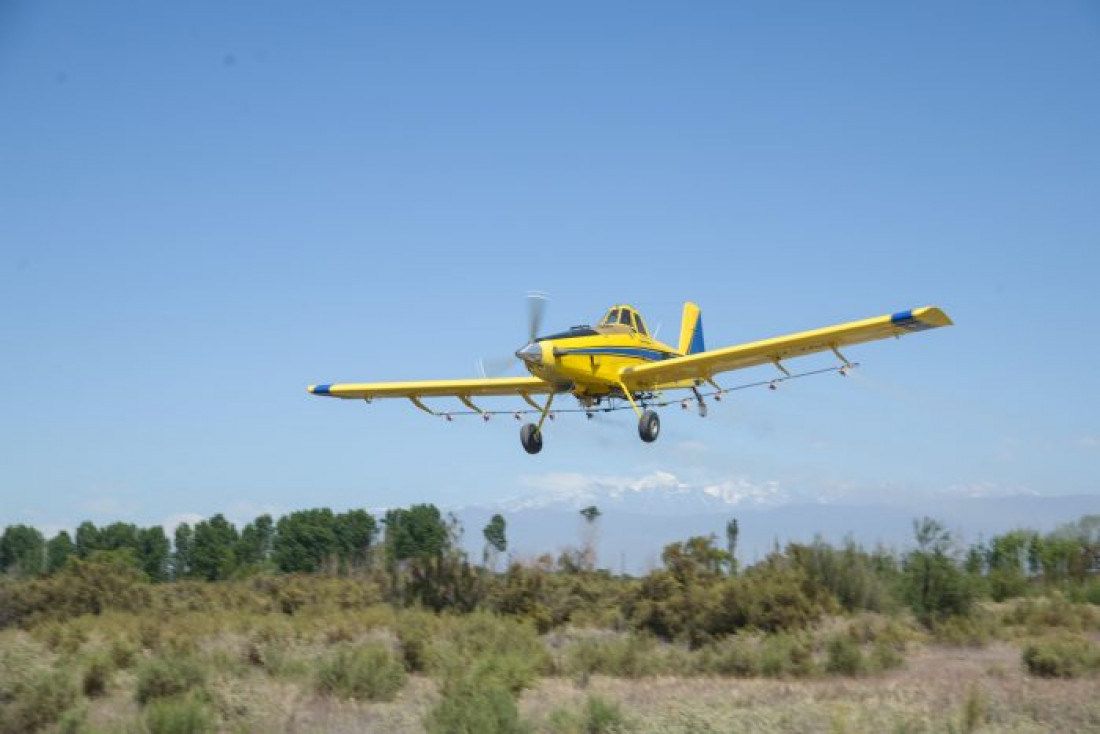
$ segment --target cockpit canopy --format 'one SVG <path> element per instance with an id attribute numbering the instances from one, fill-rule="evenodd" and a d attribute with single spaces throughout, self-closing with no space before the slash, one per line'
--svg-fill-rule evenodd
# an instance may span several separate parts
<path id="1" fill-rule="evenodd" d="M 611 308 L 600 323 L 601 326 L 609 326 L 618 325 L 625 326 L 643 335 L 648 336 L 648 332 L 641 316 L 634 308 L 628 305 L 618 305 Z"/>

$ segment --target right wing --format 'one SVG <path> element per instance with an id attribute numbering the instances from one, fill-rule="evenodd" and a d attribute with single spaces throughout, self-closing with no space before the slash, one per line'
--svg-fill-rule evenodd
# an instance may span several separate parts
<path id="1" fill-rule="evenodd" d="M 522 396 L 536 394 L 548 394 L 556 391 L 553 384 L 532 376 L 509 378 L 475 378 L 469 379 L 399 382 L 356 383 L 310 385 L 308 391 L 315 395 L 350 399 L 405 398 L 442 397 L 446 396 L 469 399 L 474 396 Z"/>
<path id="2" fill-rule="evenodd" d="M 649 390 L 672 389 L 684 380 L 701 381 L 709 379 L 717 373 L 779 362 L 791 358 L 928 329 L 952 325 L 951 319 L 938 307 L 923 307 L 893 314 L 702 352 L 623 369 L 621 376 L 624 383 L 633 390 Z"/>

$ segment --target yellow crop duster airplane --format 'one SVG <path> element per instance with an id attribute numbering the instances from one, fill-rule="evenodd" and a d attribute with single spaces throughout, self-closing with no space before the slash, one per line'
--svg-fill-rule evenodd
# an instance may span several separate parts
<path id="1" fill-rule="evenodd" d="M 543 445 L 542 428 L 557 394 L 572 393 L 590 418 L 596 410 L 613 410 L 612 401 L 624 400 L 639 416 L 638 432 L 644 442 L 655 442 L 660 430 L 659 416 L 652 408 L 671 404 L 662 400 L 661 393 L 672 390 L 689 390 L 702 415 L 706 414 L 705 396 L 718 400 L 733 388 L 721 388 L 714 380 L 719 373 L 773 363 L 785 376 L 767 383 L 774 389 L 776 382 L 793 377 L 783 364 L 784 360 L 831 350 L 843 364 L 818 372 L 836 370 L 844 374 L 851 365 L 839 348 L 953 324 L 946 314 L 938 307 L 924 307 L 798 333 L 711 350 L 705 348 L 700 308 L 692 302 L 684 305 L 678 347 L 663 344 L 650 335 L 640 314 L 631 305 L 614 305 L 597 326 L 575 326 L 564 332 L 538 337 L 545 297 L 534 297 L 531 303 L 528 343 L 515 352 L 531 376 L 429 381 L 331 384 L 313 385 L 307 389 L 315 395 L 370 401 L 380 398 L 406 398 L 425 412 L 450 418 L 451 413 L 437 413 L 422 403 L 423 398 L 455 397 L 486 420 L 497 411 L 486 411 L 472 401 L 477 396 L 521 396 L 534 410 L 517 412 L 538 414 L 538 421 L 521 426 L 521 443 L 529 454 L 539 453 Z M 707 384 L 715 391 L 699 392 Z M 546 396 L 541 405 L 534 397 Z"/>

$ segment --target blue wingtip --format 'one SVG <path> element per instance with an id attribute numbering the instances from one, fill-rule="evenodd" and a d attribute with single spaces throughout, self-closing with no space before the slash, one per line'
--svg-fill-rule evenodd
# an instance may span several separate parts
<path id="1" fill-rule="evenodd" d="M 894 313 L 891 317 L 891 321 L 894 325 L 911 332 L 920 331 L 935 328 L 935 324 L 929 324 L 921 321 L 913 316 L 913 311 L 911 309 L 906 311 Z"/>
<path id="2" fill-rule="evenodd" d="M 317 395 L 330 395 L 331 384 L 326 384 L 322 385 L 316 385 L 311 387 L 310 390 L 311 393 Z"/>

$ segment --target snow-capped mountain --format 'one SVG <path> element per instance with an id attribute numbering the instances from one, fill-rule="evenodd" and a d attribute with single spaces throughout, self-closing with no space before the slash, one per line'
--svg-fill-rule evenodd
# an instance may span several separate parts
<path id="1" fill-rule="evenodd" d="M 962 544 L 1020 527 L 1046 531 L 1087 514 L 1100 514 L 1100 495 L 1044 496 L 1026 492 L 1006 494 L 989 487 L 953 487 L 938 491 L 902 491 L 886 488 L 833 487 L 811 493 L 782 487 L 777 481 L 758 482 L 742 477 L 692 483 L 663 470 L 635 477 L 595 476 L 567 473 L 527 477 L 520 482 L 527 491 L 501 502 L 455 510 L 466 531 L 465 540 L 471 552 L 480 553 L 482 528 L 493 513 L 502 513 L 508 522 L 509 554 L 521 560 L 579 545 L 585 524 L 578 511 L 593 504 L 599 508 L 599 563 L 614 570 L 640 572 L 658 565 L 662 548 L 668 543 L 695 535 L 715 534 L 723 544 L 727 520 L 736 518 L 740 524 L 739 556 L 746 563 L 789 541 L 808 542 L 819 536 L 836 543 L 849 536 L 869 547 L 879 544 L 901 549 L 912 545 L 912 520 L 927 515 L 942 521 Z"/>
<path id="2" fill-rule="evenodd" d="M 741 476 L 716 482 L 692 484 L 666 471 L 655 471 L 637 478 L 587 476 L 579 474 L 563 473 L 525 479 L 523 483 L 532 489 L 530 493 L 501 502 L 498 507 L 509 512 L 540 510 L 577 510 L 594 504 L 602 510 L 613 509 L 638 514 L 671 515 L 692 515 L 728 511 L 733 508 L 763 508 L 781 506 L 791 500 L 775 481 L 755 483 Z"/>

